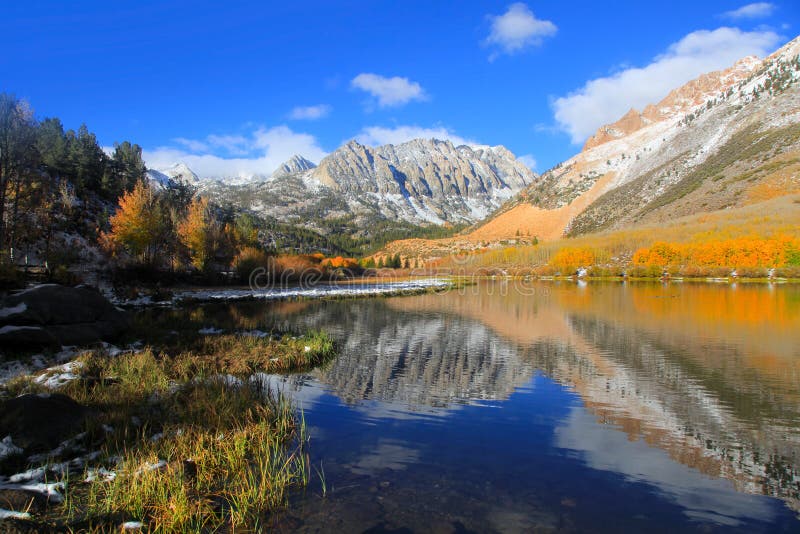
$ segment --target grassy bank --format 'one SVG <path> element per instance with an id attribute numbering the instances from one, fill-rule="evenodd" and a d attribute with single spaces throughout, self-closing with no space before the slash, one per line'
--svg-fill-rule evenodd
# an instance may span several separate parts
<path id="1" fill-rule="evenodd" d="M 78 376 L 56 389 L 47 389 L 30 377 L 17 379 L 6 385 L 2 393 L 6 398 L 29 392 L 60 392 L 72 398 L 92 413 L 71 449 L 51 453 L 43 463 L 48 483 L 63 483 L 63 503 L 37 507 L 25 523 L 38 529 L 113 530 L 126 522 L 141 522 L 148 531 L 190 531 L 260 527 L 272 511 L 286 503 L 287 493 L 306 484 L 309 471 L 304 451 L 305 429 L 291 404 L 263 380 L 258 373 L 306 371 L 334 357 L 335 348 L 327 334 L 315 333 L 304 336 L 277 339 L 238 335 L 200 336 L 191 346 L 173 346 L 161 352 L 151 348 L 112 357 L 102 350 L 85 351 L 77 359 Z M 81 469 L 66 469 L 61 462 L 75 459 L 79 451 L 91 451 Z"/>

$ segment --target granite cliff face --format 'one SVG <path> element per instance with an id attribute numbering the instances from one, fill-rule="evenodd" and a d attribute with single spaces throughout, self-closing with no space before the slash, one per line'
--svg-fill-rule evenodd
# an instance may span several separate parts
<path id="1" fill-rule="evenodd" d="M 404 219 L 439 224 L 447 222 L 477 222 L 517 192 L 535 180 L 536 176 L 509 151 L 501 146 L 455 146 L 449 141 L 416 139 L 399 145 L 386 145 L 373 148 L 351 141 L 322 160 L 319 167 L 309 176 L 321 184 L 354 200 L 366 198 L 377 206 L 380 211 L 394 214 Z"/>
<path id="2" fill-rule="evenodd" d="M 329 232 L 331 221 L 347 220 L 366 233 L 375 223 L 420 225 L 471 224 L 482 219 L 537 179 L 537 175 L 502 146 L 465 145 L 455 146 L 452 142 L 432 139 L 416 139 L 402 144 L 371 147 L 351 141 L 328 155 L 317 165 L 297 154 L 267 177 L 256 177 L 247 181 L 198 178 L 182 163 L 161 171 L 150 171 L 152 181 L 160 183 L 168 179 L 193 184 L 202 193 L 221 203 L 324 233 Z"/>

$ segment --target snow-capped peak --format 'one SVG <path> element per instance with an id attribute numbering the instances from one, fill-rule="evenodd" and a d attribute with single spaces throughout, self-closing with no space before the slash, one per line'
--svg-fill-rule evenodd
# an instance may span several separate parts
<path id="1" fill-rule="evenodd" d="M 280 165 L 272 174 L 272 178 L 283 176 L 309 170 L 316 168 L 316 164 L 302 156 L 295 153 L 291 158 Z"/>

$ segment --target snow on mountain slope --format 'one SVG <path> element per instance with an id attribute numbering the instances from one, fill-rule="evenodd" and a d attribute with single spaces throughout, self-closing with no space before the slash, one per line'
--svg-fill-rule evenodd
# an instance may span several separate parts
<path id="1" fill-rule="evenodd" d="M 482 219 L 535 180 L 537 176 L 504 147 L 474 146 L 455 146 L 449 141 L 416 139 L 399 145 L 386 145 L 373 148 L 351 141 L 324 158 L 318 166 L 298 155 L 285 162 L 267 179 L 237 180 L 227 179 L 197 179 L 190 182 L 204 194 L 219 202 L 325 232 L 328 221 L 343 218 L 357 221 L 368 233 L 370 223 L 379 220 L 420 224 L 473 223 Z M 161 172 L 169 177 L 195 175 L 186 169 L 177 170 L 177 166 Z"/>
<path id="2" fill-rule="evenodd" d="M 526 230 L 547 239 L 557 238 L 566 233 L 581 233 L 615 227 L 659 216 L 667 217 L 699 210 L 711 210 L 746 201 L 748 188 L 756 184 L 734 180 L 744 169 L 737 165 L 740 159 L 768 160 L 799 148 L 797 135 L 800 118 L 800 37 L 763 60 L 745 57 L 728 70 L 706 74 L 673 91 L 656 106 L 648 106 L 644 113 L 629 112 L 618 122 L 600 129 L 586 144 L 583 151 L 547 172 L 504 208 L 494 219 L 515 218 L 518 227 L 522 210 L 532 216 Z M 545 235 L 537 230 L 545 216 L 559 221 Z M 705 182 L 713 176 L 703 175 L 713 170 L 718 182 L 713 187 Z M 497 228 L 504 222 L 491 220 L 485 225 Z M 697 200 L 702 192 L 706 198 Z"/>
<path id="3" fill-rule="evenodd" d="M 275 178 L 309 170 L 316 168 L 316 164 L 300 155 L 295 155 L 282 164 L 272 173 L 271 178 Z"/>

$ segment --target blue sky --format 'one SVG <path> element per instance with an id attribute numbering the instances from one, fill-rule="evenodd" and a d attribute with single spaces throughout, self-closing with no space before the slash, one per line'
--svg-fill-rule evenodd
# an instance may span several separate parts
<path id="1" fill-rule="evenodd" d="M 703 72 L 725 67 L 747 54 L 765 55 L 800 33 L 800 6 L 794 1 L 748 3 L 731 1 L 613 2 L 613 8 L 602 2 L 304 2 L 139 2 L 119 4 L 104 2 L 27 1 L 5 4 L 0 31 L 0 89 L 29 100 L 38 117 L 59 116 L 69 129 L 85 122 L 105 146 L 127 138 L 144 146 L 148 164 L 156 168 L 182 159 L 202 174 L 267 173 L 296 151 L 316 161 L 352 137 L 372 145 L 422 136 L 506 146 L 540 172 L 573 155 L 594 129 L 621 116 L 630 107 L 657 101 L 673 88 Z"/>

